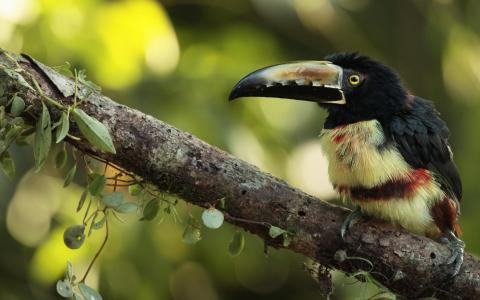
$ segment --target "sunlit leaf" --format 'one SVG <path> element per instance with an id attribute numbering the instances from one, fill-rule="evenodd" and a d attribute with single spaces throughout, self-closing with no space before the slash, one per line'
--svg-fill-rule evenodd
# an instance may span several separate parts
<path id="1" fill-rule="evenodd" d="M 102 197 L 102 202 L 107 206 L 115 208 L 116 207 L 123 203 L 123 198 L 124 196 L 122 192 L 113 192 L 113 193 L 106 195 Z"/>
<path id="2" fill-rule="evenodd" d="M 90 193 L 92 196 L 96 196 L 100 194 L 103 190 L 105 186 L 106 182 L 106 178 L 104 175 L 98 174 L 94 174 L 93 177 L 92 181 L 89 184 L 89 189 Z"/>
<path id="3" fill-rule="evenodd" d="M 148 202 L 143 211 L 143 217 L 140 219 L 148 221 L 154 219 L 157 215 L 159 211 L 160 206 L 159 205 L 159 200 L 157 199 L 153 199 Z"/>
<path id="4" fill-rule="evenodd" d="M 120 213 L 126 213 L 124 214 L 136 212 L 138 208 L 138 206 L 136 203 L 128 202 L 127 203 L 123 203 L 120 205 L 114 208 L 114 210 Z"/>
<path id="5" fill-rule="evenodd" d="M 72 225 L 67 228 L 64 232 L 64 242 L 67 247 L 71 249 L 77 249 L 81 247 L 85 239 L 85 235 L 84 233 L 85 229 L 85 225 L 81 224 L 83 225 Z"/>
<path id="6" fill-rule="evenodd" d="M 0 164 L 2 169 L 5 174 L 9 179 L 13 179 L 15 176 L 16 171 L 15 173 L 16 168 L 15 167 L 15 163 L 13 159 L 8 151 L 4 151 L 1 157 L 0 158 Z"/>
<path id="7" fill-rule="evenodd" d="M 40 117 L 37 121 L 33 148 L 35 161 L 35 170 L 38 172 L 46 161 L 50 149 L 51 143 L 51 121 L 49 112 L 47 107 L 42 102 L 42 111 Z"/>
<path id="8" fill-rule="evenodd" d="M 69 186 L 75 177 L 77 168 L 77 166 L 78 165 L 74 164 L 67 174 L 65 178 L 64 184 L 64 188 L 65 187 Z"/>
<path id="9" fill-rule="evenodd" d="M 95 290 L 92 288 L 88 286 L 83 283 L 80 283 L 78 286 L 81 293 L 86 300 L 102 300 L 102 298 L 100 294 Z"/>
<path id="10" fill-rule="evenodd" d="M 25 106 L 26 106 L 24 101 L 21 97 L 17 96 L 14 96 L 12 102 L 10 110 L 10 112 L 12 116 L 18 116 L 25 110 Z"/>
<path id="11" fill-rule="evenodd" d="M 92 145 L 100 150 L 108 152 L 115 154 L 116 152 L 111 136 L 106 126 L 102 123 L 96 119 L 88 115 L 82 110 L 77 108 L 72 111 L 75 120 L 81 132 Z"/>
<path id="12" fill-rule="evenodd" d="M 203 211 L 202 216 L 202 220 L 205 226 L 212 229 L 216 229 L 220 227 L 223 223 L 224 219 L 224 216 L 222 212 L 214 208 L 210 208 Z"/>
<path id="13" fill-rule="evenodd" d="M 271 238 L 275 238 L 287 232 L 285 230 L 275 226 L 271 226 L 269 230 L 269 234 Z"/>
<path id="14" fill-rule="evenodd" d="M 61 296 L 65 298 L 68 298 L 73 296 L 73 292 L 72 287 L 69 281 L 70 280 L 65 279 L 57 281 L 56 287 L 57 293 Z"/>
<path id="15" fill-rule="evenodd" d="M 67 135 L 69 131 L 69 126 L 70 126 L 68 114 L 64 112 L 63 111 L 60 120 L 60 125 L 57 127 L 56 132 L 56 143 L 58 143 L 62 141 Z"/>
<path id="16" fill-rule="evenodd" d="M 235 257 L 237 256 L 243 251 L 245 243 L 245 239 L 243 234 L 239 231 L 237 231 L 233 235 L 228 247 L 228 251 L 230 255 L 230 256 Z"/>

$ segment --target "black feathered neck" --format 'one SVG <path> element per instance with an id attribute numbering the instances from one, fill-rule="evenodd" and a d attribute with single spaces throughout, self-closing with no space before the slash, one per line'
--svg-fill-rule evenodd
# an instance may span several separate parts
<path id="1" fill-rule="evenodd" d="M 404 110 L 406 106 L 406 102 L 408 98 L 408 94 L 396 72 L 383 64 L 366 56 L 363 56 L 356 53 L 347 52 L 335 54 L 325 57 L 325 59 L 343 68 L 344 70 L 344 91 L 347 102 L 347 105 L 336 105 L 328 104 L 322 106 L 328 110 L 329 114 L 325 123 L 325 128 L 333 128 L 340 125 L 350 124 L 361 121 L 376 119 L 383 123 L 387 122 L 396 114 Z M 363 75 L 364 81 L 359 87 L 349 87 L 346 81 L 349 74 L 358 73 Z"/>

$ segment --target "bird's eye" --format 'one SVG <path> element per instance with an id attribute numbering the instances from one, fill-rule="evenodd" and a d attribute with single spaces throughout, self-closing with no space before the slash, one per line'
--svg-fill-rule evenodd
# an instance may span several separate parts
<path id="1" fill-rule="evenodd" d="M 355 86 L 359 85 L 361 80 L 360 81 L 360 76 L 356 74 L 352 74 L 354 75 L 350 75 L 348 79 L 350 84 L 353 86 Z"/>

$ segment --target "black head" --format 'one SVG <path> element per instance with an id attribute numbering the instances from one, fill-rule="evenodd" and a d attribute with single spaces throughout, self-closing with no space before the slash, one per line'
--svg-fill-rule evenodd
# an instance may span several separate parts
<path id="1" fill-rule="evenodd" d="M 381 121 L 404 109 L 407 99 L 407 92 L 403 86 L 400 79 L 396 73 L 384 65 L 370 58 L 354 53 L 340 53 L 327 56 L 324 61 L 310 61 L 289 63 L 263 68 L 248 75 L 239 82 L 233 90 L 230 96 L 230 100 L 242 97 L 272 97 L 298 100 L 315 101 L 330 113 L 324 126 L 329 128 L 344 124 L 352 123 L 364 120 L 377 119 Z"/>

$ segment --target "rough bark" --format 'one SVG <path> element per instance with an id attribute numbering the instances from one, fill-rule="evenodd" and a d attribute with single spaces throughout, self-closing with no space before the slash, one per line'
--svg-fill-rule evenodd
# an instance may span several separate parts
<path id="1" fill-rule="evenodd" d="M 256 167 L 204 142 L 192 135 L 134 109 L 117 103 L 102 95 L 94 94 L 85 100 L 81 108 L 105 124 L 110 129 L 117 152 L 113 155 L 102 153 L 91 148 L 88 142 L 69 140 L 74 146 L 112 162 L 142 177 L 162 190 L 177 194 L 186 201 L 202 207 L 207 207 L 222 197 L 226 199 L 225 211 L 230 222 L 264 239 L 268 245 L 278 248 L 282 247 L 282 236 L 275 239 L 269 237 L 267 223 L 292 232 L 292 242 L 286 247 L 326 266 L 348 272 L 370 269 L 369 263 L 352 257 L 361 257 L 371 262 L 374 267 L 370 273 L 380 282 L 396 293 L 408 299 L 435 295 L 440 299 L 480 299 L 480 264 L 473 255 L 466 254 L 464 264 L 459 275 L 452 279 L 447 279 L 449 267 L 444 265 L 450 254 L 447 247 L 425 237 L 414 235 L 385 223 L 373 220 L 363 221 L 355 225 L 344 242 L 339 236 L 340 227 L 349 210 L 322 201 L 291 186 L 282 180 L 261 171 Z M 72 103 L 73 81 L 29 58 L 15 56 L 25 71 L 35 77 L 47 95 L 62 103 Z M 39 94 L 27 89 L 11 78 L 1 77 L 8 82 L 7 94 L 22 91 L 28 104 L 33 106 L 33 111 L 38 111 L 40 100 Z M 12 65 L 11 61 L 3 53 L 0 57 L 0 63 Z M 50 107 L 54 121 L 58 116 L 58 111 Z M 72 122 L 72 133 L 81 136 Z M 84 89 L 80 86 L 80 94 L 85 93 Z M 246 219 L 253 222 L 245 222 L 240 219 Z"/>

